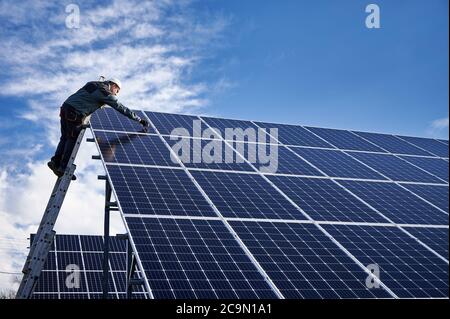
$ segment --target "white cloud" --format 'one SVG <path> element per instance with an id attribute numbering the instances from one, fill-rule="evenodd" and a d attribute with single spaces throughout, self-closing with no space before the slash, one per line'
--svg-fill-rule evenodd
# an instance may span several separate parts
<path id="1" fill-rule="evenodd" d="M 39 134 L 48 138 L 37 143 L 30 143 L 24 151 L 14 149 L 15 154 L 6 165 L 0 167 L 0 234 L 20 243 L 16 250 L 10 251 L 0 248 L 0 271 L 20 271 L 26 254 L 26 238 L 37 229 L 55 180 L 54 176 L 46 166 L 46 161 L 35 157 L 46 142 L 54 148 L 59 138 L 58 108 L 67 96 L 74 92 L 86 82 L 97 78 L 101 75 L 119 77 L 124 85 L 119 100 L 130 108 L 181 112 L 204 108 L 208 103 L 208 91 L 224 83 L 189 83 L 189 76 L 204 57 L 210 55 L 210 48 L 226 27 L 228 19 L 221 16 L 203 17 L 200 22 L 191 10 L 185 10 L 191 1 L 127 1 L 117 0 L 88 7 L 84 3 L 80 5 L 80 29 L 67 29 L 64 24 L 65 16 L 64 7 L 70 2 L 22 1 L 5 0 L 0 3 L 0 20 L 11 27 L 0 30 L 0 40 L 2 44 L 0 55 L 2 94 L 21 98 L 29 107 L 21 113 L 20 118 L 33 122 L 43 128 Z M 103 228 L 104 182 L 97 181 L 97 175 L 104 173 L 101 164 L 90 159 L 97 151 L 93 144 L 84 143 L 77 158 L 77 181 L 71 184 L 56 226 L 57 233 L 102 234 Z M 116 216 L 112 224 L 112 233 L 124 232 L 120 218 Z M 0 276 L 0 289 L 13 287 L 10 280 Z M 17 166 L 26 168 L 17 173 Z M 2 127 L 10 124 L 1 120 Z"/>
<path id="2" fill-rule="evenodd" d="M 439 138 L 444 138 L 448 139 L 449 137 L 449 117 L 444 117 L 446 118 L 440 118 L 435 120 L 430 123 L 428 128 L 427 130 L 427 134 L 432 137 Z"/>

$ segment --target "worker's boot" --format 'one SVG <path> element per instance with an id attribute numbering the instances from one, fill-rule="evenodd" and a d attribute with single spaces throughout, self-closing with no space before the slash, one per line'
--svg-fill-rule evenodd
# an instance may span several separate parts
<path id="1" fill-rule="evenodd" d="M 57 177 L 61 177 L 64 173 L 63 171 L 61 175 L 61 172 L 59 170 L 59 165 L 58 165 L 53 161 L 52 160 L 48 162 L 47 165 L 53 172 Z"/>

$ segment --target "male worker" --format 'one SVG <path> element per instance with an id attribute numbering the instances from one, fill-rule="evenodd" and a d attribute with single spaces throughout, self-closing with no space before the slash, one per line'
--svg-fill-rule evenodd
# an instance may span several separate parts
<path id="1" fill-rule="evenodd" d="M 117 79 L 113 78 L 106 81 L 95 81 L 89 82 L 76 92 L 67 98 L 60 109 L 61 127 L 61 137 L 58 145 L 55 154 L 47 164 L 50 169 L 59 177 L 63 175 L 77 140 L 78 136 L 81 131 L 83 122 L 86 117 L 101 107 L 106 104 L 112 107 L 116 110 L 129 118 L 138 122 L 146 129 L 149 124 L 147 120 L 142 119 L 133 112 L 118 101 L 117 96 L 121 88 L 121 82 Z M 76 179 L 75 174 L 72 179 Z"/>

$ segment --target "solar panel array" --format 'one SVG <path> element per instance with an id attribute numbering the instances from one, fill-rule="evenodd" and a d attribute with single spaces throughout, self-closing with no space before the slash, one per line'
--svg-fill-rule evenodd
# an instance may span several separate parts
<path id="1" fill-rule="evenodd" d="M 103 298 L 102 292 L 103 272 L 103 236 L 73 235 L 56 235 L 46 263 L 32 295 L 32 299 L 99 299 Z M 127 248 L 126 241 L 114 237 L 110 237 L 109 284 L 109 299 L 126 299 L 126 294 Z M 146 299 L 147 295 L 141 286 L 132 292 L 133 299 Z M 30 239 L 30 244 L 34 237 L 33 234 Z"/>
<path id="2" fill-rule="evenodd" d="M 91 120 L 91 128 L 126 226 L 145 284 L 145 291 L 150 298 L 448 298 L 448 141 L 430 139 L 279 124 L 142 111 L 151 123 L 150 131 L 144 132 L 132 122 L 108 107 L 95 113 Z M 271 163 L 263 162 L 261 157 L 248 161 L 251 151 L 257 149 L 263 153 L 276 146 L 278 171 L 263 171 Z M 230 129 L 240 130 L 244 135 L 230 134 Z M 181 143 L 189 146 L 187 154 L 182 152 Z M 225 163 L 217 160 L 228 155 L 231 160 Z M 204 157 L 214 159 L 205 163 Z"/>

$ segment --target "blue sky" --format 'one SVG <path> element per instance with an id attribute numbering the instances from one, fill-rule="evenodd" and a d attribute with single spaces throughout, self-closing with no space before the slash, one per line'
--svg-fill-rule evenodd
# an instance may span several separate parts
<path id="1" fill-rule="evenodd" d="M 58 108 L 65 98 L 87 82 L 101 75 L 119 77 L 123 84 L 120 99 L 126 106 L 138 109 L 205 114 L 227 117 L 442 138 L 448 139 L 448 0 L 373 1 L 381 8 L 381 29 L 367 29 L 365 8 L 371 1 L 350 0 L 336 1 L 177 0 L 141 1 L 136 0 L 86 1 L 1 0 L 0 5 L 0 86 L 0 239 L 7 238 L 12 244 L 11 250 L 0 249 L 0 271 L 14 271 L 21 267 L 28 234 L 35 231 L 55 180 L 45 165 L 56 145 L 59 133 Z M 56 226 L 58 233 L 100 233 L 104 185 L 95 178 L 103 169 L 89 157 L 97 152 L 93 146 L 84 144 L 77 159 L 79 180 L 71 188 Z M 68 29 L 65 25 L 67 4 L 77 4 L 80 9 L 80 28 Z M 121 231 L 120 221 L 113 224 L 112 233 Z M 0 276 L 0 289 L 11 285 Z"/>

